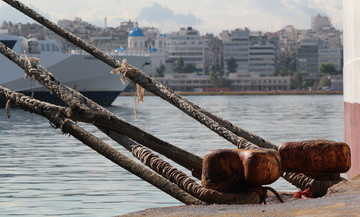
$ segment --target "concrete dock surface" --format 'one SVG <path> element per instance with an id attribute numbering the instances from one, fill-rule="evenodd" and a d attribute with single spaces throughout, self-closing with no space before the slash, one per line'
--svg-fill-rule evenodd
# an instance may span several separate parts
<path id="1" fill-rule="evenodd" d="M 203 216 L 219 216 L 223 217 L 238 216 L 304 216 L 360 216 L 360 174 L 351 179 L 344 181 L 331 187 L 326 195 L 320 198 L 306 199 L 292 199 L 293 193 L 281 193 L 285 203 L 281 203 L 275 202 L 275 197 L 269 193 L 268 204 L 245 205 L 223 205 L 217 204 L 205 206 L 199 206 L 187 205 L 174 207 L 152 208 L 137 212 L 127 214 L 121 216 L 159 216 L 163 217 L 184 216 L 188 217 Z"/>

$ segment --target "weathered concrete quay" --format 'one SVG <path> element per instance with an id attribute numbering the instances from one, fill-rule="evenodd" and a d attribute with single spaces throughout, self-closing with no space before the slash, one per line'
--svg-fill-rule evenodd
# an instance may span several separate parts
<path id="1" fill-rule="evenodd" d="M 288 193 L 280 193 L 286 202 L 281 204 L 268 201 L 270 204 L 248 205 L 217 205 L 201 206 L 197 205 L 146 209 L 146 210 L 123 215 L 121 216 L 158 216 L 162 217 L 179 216 L 185 216 L 189 217 L 196 216 L 220 216 L 224 217 L 231 216 L 257 216 L 261 217 L 266 216 L 359 216 L 360 210 L 360 174 L 352 179 L 340 183 L 330 188 L 328 193 L 325 197 L 310 199 L 291 199 L 292 194 Z M 269 200 L 274 196 L 270 196 Z"/>

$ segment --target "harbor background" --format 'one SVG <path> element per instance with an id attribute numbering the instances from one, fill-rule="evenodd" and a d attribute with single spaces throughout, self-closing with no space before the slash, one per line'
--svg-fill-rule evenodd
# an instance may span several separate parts
<path id="1" fill-rule="evenodd" d="M 65 215 L 80 216 L 114 216 L 153 207 L 177 206 L 182 204 L 149 184 L 143 181 L 109 161 L 75 139 L 62 134 L 58 129 L 53 129 L 46 119 L 12 107 L 11 112 L 12 119 L 7 119 L 6 110 L 0 110 L 0 215 L 59 216 Z M 284 142 L 312 139 L 326 139 L 344 142 L 343 95 L 335 95 L 216 95 L 214 96 L 186 96 L 189 100 L 230 121 L 278 145 Z M 234 146 L 160 98 L 153 96 L 146 96 L 143 103 L 136 106 L 138 113 L 137 117 L 134 116 L 134 96 L 120 96 L 108 109 L 119 116 L 146 131 L 162 139 L 202 157 L 209 150 L 220 148 L 235 148 Z M 130 156 L 125 150 L 102 134 L 95 128 L 78 123 L 83 127 L 103 140 Z M 278 191 L 296 191 L 297 189 L 281 179 L 280 179 L 271 186 Z"/>

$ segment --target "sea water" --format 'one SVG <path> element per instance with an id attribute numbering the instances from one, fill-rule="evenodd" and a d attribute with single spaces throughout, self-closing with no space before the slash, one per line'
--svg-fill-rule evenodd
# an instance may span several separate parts
<path id="1" fill-rule="evenodd" d="M 0 216 L 22 215 L 27 216 L 113 216 L 141 210 L 152 207 L 177 206 L 182 204 L 161 191 L 116 165 L 72 137 L 61 133 L 59 129 L 54 129 L 45 118 L 12 107 L 9 120 L 4 109 L 0 109 Z M 285 142 L 313 139 L 326 139 L 344 142 L 343 99 L 342 95 L 283 95 L 261 96 L 222 96 L 187 96 L 190 101 L 275 144 L 279 145 Z M 120 96 L 108 109 L 123 119 L 163 140 L 202 157 L 209 150 L 220 148 L 235 148 L 230 143 L 165 101 L 155 96 L 146 96 L 143 103 L 136 105 L 137 114 L 136 119 L 134 113 L 134 96 Z M 78 124 L 131 158 L 131 154 L 90 125 L 79 123 Z M 296 191 L 296 188 L 281 178 L 270 186 L 279 191 Z M 184 171 L 184 169 L 170 161 L 175 166 Z"/>

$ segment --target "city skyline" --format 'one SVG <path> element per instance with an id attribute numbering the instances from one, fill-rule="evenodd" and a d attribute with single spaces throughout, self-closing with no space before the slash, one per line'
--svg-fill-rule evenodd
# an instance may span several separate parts
<path id="1" fill-rule="evenodd" d="M 201 32 L 201 34 L 209 33 L 218 34 L 223 30 L 227 30 L 247 27 L 255 31 L 277 31 L 288 25 L 292 25 L 296 28 L 303 29 L 307 29 L 311 28 L 311 17 L 321 14 L 330 18 L 335 28 L 342 29 L 342 2 L 335 0 L 307 0 L 303 1 L 295 0 L 236 0 L 218 1 L 208 0 L 190 1 L 186 0 L 179 2 L 172 2 L 163 0 L 153 1 L 145 1 L 135 0 L 130 2 L 109 0 L 103 1 L 96 1 L 92 0 L 86 1 L 85 5 L 83 1 L 70 1 L 66 0 L 59 2 L 52 2 L 41 0 L 23 0 L 22 2 L 56 23 L 60 19 L 73 19 L 78 16 L 85 21 L 101 27 L 105 27 L 105 16 L 107 19 L 107 26 L 112 27 L 118 27 L 121 22 L 129 20 L 139 21 L 140 26 L 152 26 L 158 28 L 163 32 L 170 32 L 177 31 L 180 27 L 192 26 Z M 0 2 L 0 21 L 10 21 L 14 23 L 21 22 L 21 23 L 36 22 L 28 18 L 5 3 Z"/>

